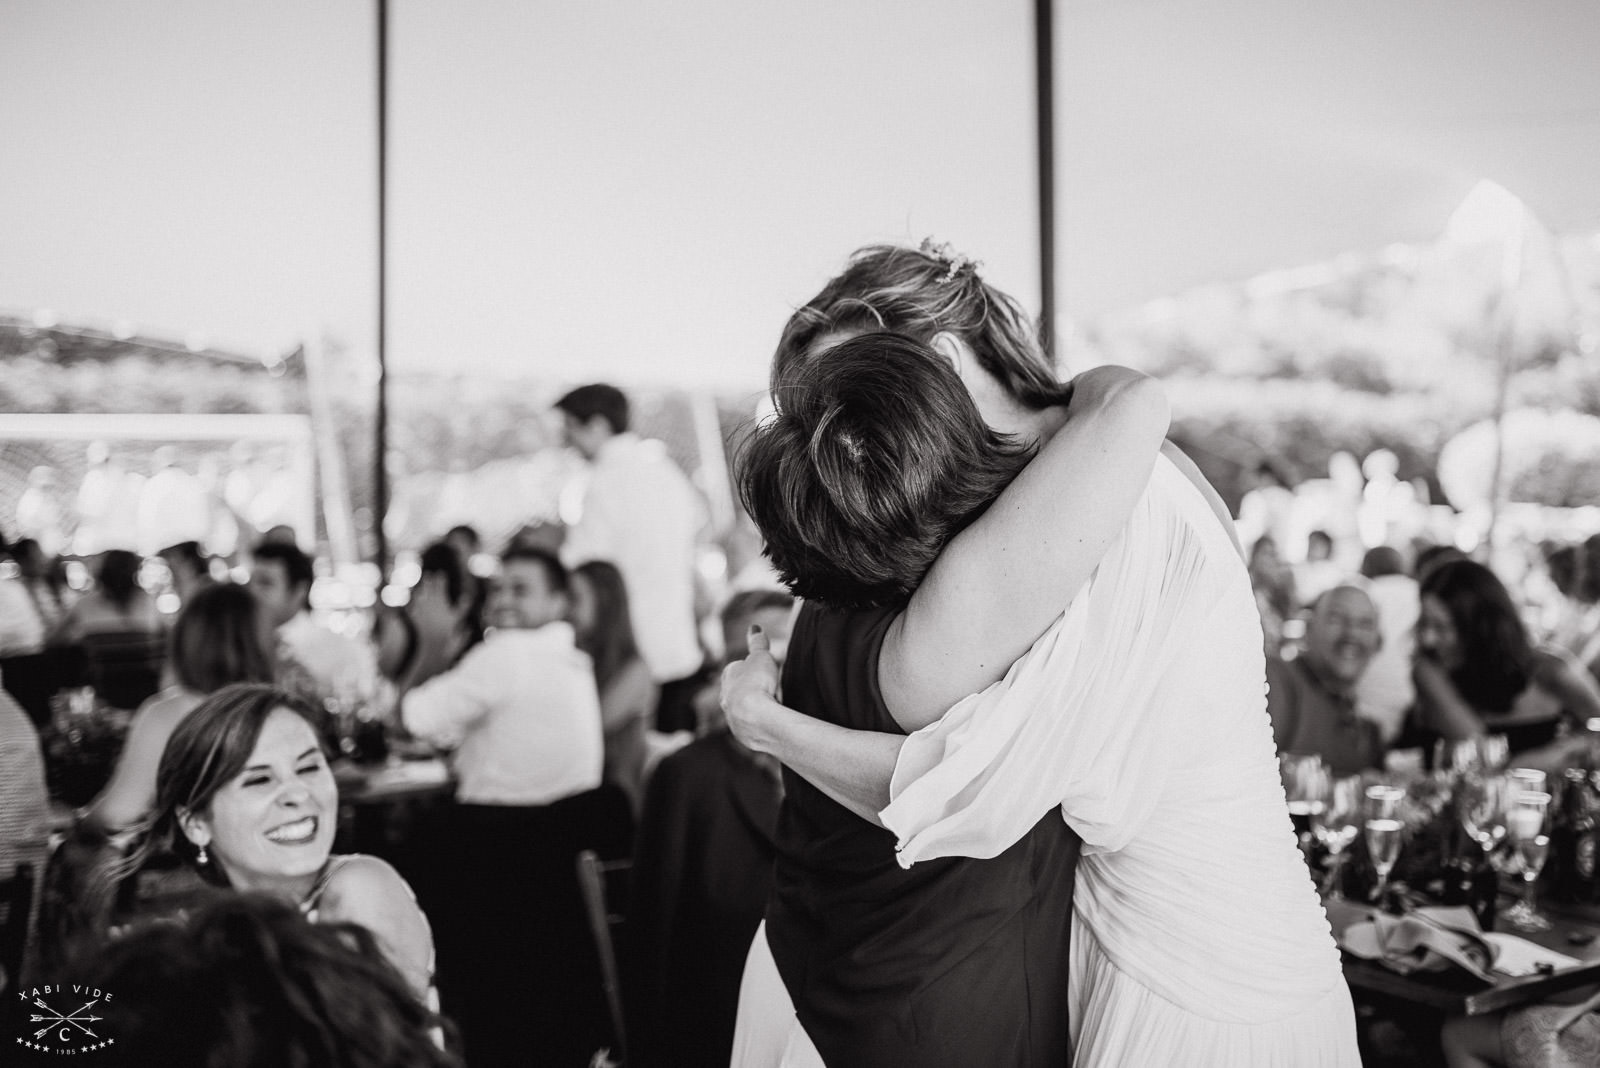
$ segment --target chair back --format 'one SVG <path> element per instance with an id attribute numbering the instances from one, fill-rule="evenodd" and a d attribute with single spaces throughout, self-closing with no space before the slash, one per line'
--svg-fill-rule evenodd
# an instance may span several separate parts
<path id="1" fill-rule="evenodd" d="M 158 692 L 165 663 L 165 640 L 162 634 L 144 631 L 108 631 L 86 634 L 81 641 L 87 661 L 88 680 L 102 702 L 117 709 L 136 709 L 147 699 Z"/>
<path id="2" fill-rule="evenodd" d="M 592 1064 L 623 1065 L 627 1063 L 627 1036 L 615 934 L 626 922 L 623 913 L 612 902 L 625 899 L 626 882 L 632 866 L 631 860 L 602 861 L 593 849 L 584 849 L 576 857 L 577 876 L 590 930 L 600 961 L 603 986 L 617 1049 L 614 1059 L 608 1050 L 597 1053 Z"/>
<path id="3" fill-rule="evenodd" d="M 0 995 L 8 995 L 11 989 L 20 985 L 20 977 L 29 935 L 35 884 L 33 869 L 30 864 L 19 864 L 11 877 L 0 881 L 0 905 L 5 907 L 4 919 L 0 921 Z"/>

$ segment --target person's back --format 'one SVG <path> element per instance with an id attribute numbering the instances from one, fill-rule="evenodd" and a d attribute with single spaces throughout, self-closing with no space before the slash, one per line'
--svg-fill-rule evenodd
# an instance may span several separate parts
<path id="1" fill-rule="evenodd" d="M 829 1064 L 1050 1065 L 1068 1061 L 1067 981 L 1077 837 L 1051 812 L 1015 845 L 991 860 L 949 858 L 904 870 L 895 863 L 894 835 L 850 813 L 804 779 L 786 770 L 773 900 L 769 903 L 767 937 L 807 1033 Z M 784 673 L 785 702 L 809 716 L 853 728 L 902 734 L 884 706 L 877 682 L 878 651 L 895 612 L 889 609 L 828 610 L 807 604 L 793 628 Z M 982 990 L 986 1012 L 971 1012 L 973 991 Z"/>
<path id="2" fill-rule="evenodd" d="M 1072 1000 L 1074 1051 L 1089 1064 L 1162 1063 L 1182 1049 L 1194 1064 L 1254 1063 L 1246 1050 L 1325 1050 L 1330 1063 L 1341 1063 L 1348 1003 L 1335 947 L 1289 825 L 1263 693 L 1264 669 L 1255 606 L 1244 565 L 1199 492 L 1170 465 L 1159 460 L 1150 487 L 1122 536 L 1062 618 L 997 685 L 950 711 L 936 730 L 914 736 L 902 753 L 894 799 L 882 819 L 898 831 L 899 862 L 914 866 L 952 854 L 980 856 L 1013 840 L 1053 803 L 1086 841 L 1077 881 Z"/>

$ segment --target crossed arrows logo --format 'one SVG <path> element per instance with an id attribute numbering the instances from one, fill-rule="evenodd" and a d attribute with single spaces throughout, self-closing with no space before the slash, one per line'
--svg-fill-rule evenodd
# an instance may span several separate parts
<path id="1" fill-rule="evenodd" d="M 94 1015 L 85 1015 L 100 999 L 94 999 L 69 1015 L 63 1015 L 40 998 L 35 998 L 34 1004 L 52 1015 L 46 1016 L 35 1013 L 30 1016 L 31 1023 L 45 1021 L 46 1025 L 32 1035 L 35 1040 L 41 1039 L 50 1031 L 60 1025 L 71 1024 L 92 1038 L 100 1037 L 85 1024 L 100 1021 L 102 1017 Z"/>

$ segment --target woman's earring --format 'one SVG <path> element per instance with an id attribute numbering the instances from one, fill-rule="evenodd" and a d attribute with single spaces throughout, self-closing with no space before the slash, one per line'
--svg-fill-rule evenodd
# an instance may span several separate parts
<path id="1" fill-rule="evenodd" d="M 208 857 L 207 850 L 205 845 L 199 845 L 196 859 L 199 866 L 204 866 L 208 864 Z"/>

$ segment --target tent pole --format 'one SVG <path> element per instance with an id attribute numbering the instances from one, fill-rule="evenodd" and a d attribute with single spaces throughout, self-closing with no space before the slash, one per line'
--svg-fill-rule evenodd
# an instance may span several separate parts
<path id="1" fill-rule="evenodd" d="M 1052 0 L 1035 0 L 1035 32 L 1037 144 L 1041 305 L 1040 338 L 1047 356 L 1055 357 L 1055 236 L 1053 111 L 1054 77 Z"/>
<path id="2" fill-rule="evenodd" d="M 389 491 L 386 461 L 388 442 L 388 377 L 386 355 L 386 236 L 387 118 L 388 0 L 377 0 L 377 249 L 377 332 L 376 350 L 378 367 L 373 468 L 374 499 L 372 513 L 375 553 L 380 585 L 387 579 L 389 556 L 385 525 L 389 502 Z"/>

